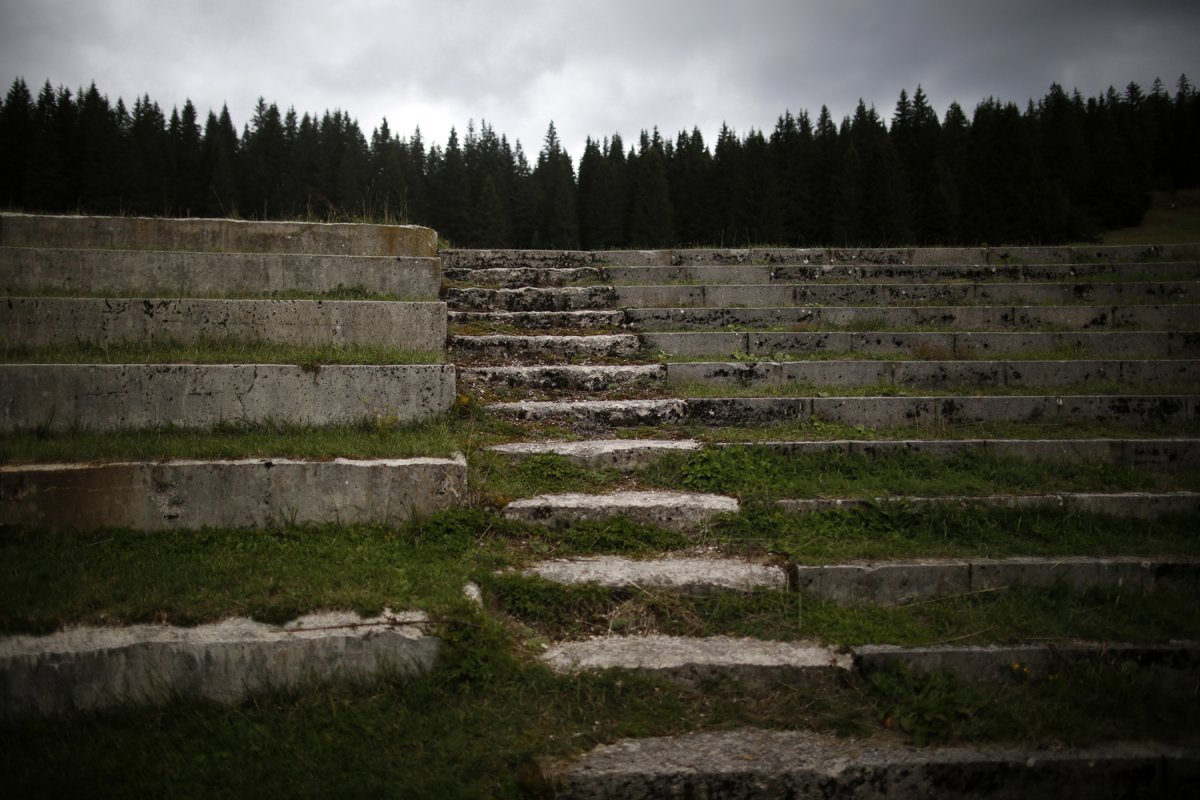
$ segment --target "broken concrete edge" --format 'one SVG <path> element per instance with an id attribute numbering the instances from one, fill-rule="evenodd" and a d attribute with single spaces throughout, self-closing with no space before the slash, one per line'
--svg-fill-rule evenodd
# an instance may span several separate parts
<path id="1" fill-rule="evenodd" d="M 83 464 L 0 465 L 0 524 L 46 531 L 91 530 L 117 528 L 145 531 L 184 531 L 205 528 L 255 528 L 302 524 L 398 524 L 461 505 L 467 493 L 467 462 L 460 453 L 452 457 L 360 460 L 338 458 L 328 461 L 262 458 L 223 461 L 193 460 Z"/>
<path id="2" fill-rule="evenodd" d="M 206 252 L 230 252 L 437 257 L 437 234 L 433 229 L 410 225 L 381 225 L 361 223 L 331 223 L 193 218 L 117 217 L 2 213 L 0 217 L 0 246 L 55 247 L 80 249 L 183 250 Z"/>
<path id="3" fill-rule="evenodd" d="M 403 422 L 429 420 L 450 410 L 455 400 L 456 368 L 449 364 L 377 365 L 201 364 L 0 364 L 0 430 L 126 430 L 171 425 L 199 429 L 229 422 L 318 425 L 351 424 L 376 419 Z"/>
<path id="4" fill-rule="evenodd" d="M 900 797 L 923 797 L 938 800 L 964 797 L 1086 797 L 1107 800 L 1131 796 L 1191 798 L 1200 769 L 1200 751 L 1194 748 L 1152 743 L 1121 743 L 1074 748 L 1002 744 L 918 747 L 887 739 L 855 739 L 811 732 L 745 729 L 629 739 L 597 746 L 577 760 L 545 764 L 542 774 L 562 800 L 599 800 L 603 798 L 650 800 L 665 797 L 821 797 L 833 800 L 871 800 Z"/>
<path id="5" fill-rule="evenodd" d="M 160 625 L 141 625 L 105 628 L 77 627 L 44 636 L 23 635 L 0 637 L 0 716 L 10 717 L 97 710 L 125 704 L 162 703 L 181 696 L 198 696 L 221 702 L 236 702 L 250 692 L 282 687 L 293 688 L 314 682 L 366 679 L 386 672 L 420 673 L 432 668 L 441 642 L 428 633 L 429 621 L 423 612 L 393 612 L 388 608 L 379 616 L 365 619 L 347 611 L 309 614 L 280 627 L 239 618 L 188 628 Z"/>
<path id="6" fill-rule="evenodd" d="M 829 670 L 848 671 L 853 668 L 853 658 L 846 651 L 813 642 L 767 640 L 744 637 L 715 636 L 700 638 L 649 634 L 640 636 L 599 636 L 581 640 L 555 643 L 541 654 L 541 660 L 560 674 L 613 668 L 658 671 L 758 668 L 796 670 Z"/>

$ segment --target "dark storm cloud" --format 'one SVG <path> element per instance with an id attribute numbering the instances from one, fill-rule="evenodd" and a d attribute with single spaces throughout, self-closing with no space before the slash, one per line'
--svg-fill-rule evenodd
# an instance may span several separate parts
<path id="1" fill-rule="evenodd" d="M 922 86 L 939 112 L 953 99 L 969 110 L 988 95 L 1022 104 L 1045 93 L 1053 81 L 1090 96 L 1135 80 L 1146 88 L 1157 75 L 1171 88 L 1180 72 L 1200 75 L 1200 3 L 1075 1 L 765 0 L 747 2 L 612 0 L 608 2 L 452 0 L 358 0 L 351 2 L 99 0 L 89 3 L 54 0 L 0 0 L 0 81 L 22 75 L 36 88 L 44 79 L 73 88 L 95 81 L 103 92 L 127 99 L 146 93 L 169 109 L 190 97 L 202 112 L 227 102 L 238 125 L 246 122 L 258 95 L 301 112 L 339 108 L 352 113 L 368 131 L 386 115 L 393 129 L 406 135 L 419 123 L 428 139 L 443 142 L 450 126 L 485 119 L 535 153 L 550 119 L 576 158 L 586 137 L 620 132 L 629 143 L 643 129 L 657 125 L 666 136 L 697 125 L 710 142 L 723 121 L 743 133 L 751 127 L 769 129 L 783 110 L 815 112 L 826 103 L 837 118 L 850 113 L 860 97 L 889 118 L 900 90 Z"/>

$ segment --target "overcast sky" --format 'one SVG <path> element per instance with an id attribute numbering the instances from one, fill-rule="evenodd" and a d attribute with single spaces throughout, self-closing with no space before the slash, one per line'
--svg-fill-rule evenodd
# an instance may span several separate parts
<path id="1" fill-rule="evenodd" d="M 368 134 L 386 116 L 392 130 L 406 136 L 419 124 L 427 142 L 444 143 L 449 129 L 484 119 L 535 157 L 551 119 L 577 164 L 585 138 L 620 133 L 628 143 L 656 124 L 667 137 L 698 125 L 710 147 L 723 121 L 743 134 L 751 127 L 770 130 L 783 110 L 816 112 L 825 103 L 839 121 L 862 98 L 889 120 L 900 90 L 922 86 L 939 115 L 955 99 L 970 113 L 977 101 L 990 96 L 1019 103 L 1044 95 L 1053 81 L 1091 96 L 1135 80 L 1146 89 L 1159 76 L 1172 90 L 1180 73 L 1200 81 L 1200 2 L 1193 0 L 729 0 L 209 0 L 0 0 L 0 78 L 5 88 L 22 75 L 35 93 L 45 80 L 74 89 L 93 82 L 114 101 L 148 94 L 168 112 L 190 98 L 202 115 L 226 103 L 240 132 L 259 96 L 300 113 L 345 109 Z"/>

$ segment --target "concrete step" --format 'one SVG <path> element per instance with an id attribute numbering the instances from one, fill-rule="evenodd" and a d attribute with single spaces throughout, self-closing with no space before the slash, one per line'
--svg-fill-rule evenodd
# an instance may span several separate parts
<path id="1" fill-rule="evenodd" d="M 631 334 L 598 335 L 586 336 L 561 335 L 525 336 L 497 334 L 474 336 L 451 336 L 449 340 L 449 357 L 456 364 L 506 365 L 535 363 L 553 363 L 579 359 L 632 359 L 639 353 L 641 346 L 638 336 Z"/>
<path id="2" fill-rule="evenodd" d="M 460 386 L 470 393 L 507 388 L 526 390 L 540 390 L 601 391 L 611 388 L 651 387 L 662 386 L 668 373 L 665 364 L 645 364 L 624 366 L 580 365 L 494 367 L 461 368 L 458 372 Z"/>
<path id="3" fill-rule="evenodd" d="M 301 345 L 387 345 L 417 351 L 445 353 L 446 311 L 442 302 L 189 299 L 149 298 L 39 298 L 9 297 L 0 308 L 0 338 L 28 346 L 67 345 L 82 341 L 104 344 L 166 340 L 184 343 L 223 338 Z"/>
<path id="4" fill-rule="evenodd" d="M 110 293 L 176 297 L 190 296 L 261 295 L 277 292 L 301 292 L 322 293 L 354 288 L 408 300 L 437 300 L 440 287 L 440 260 L 434 257 L 323 255 L 271 253 L 228 253 L 142 250 L 88 250 L 57 248 L 0 247 L 0 288 L 7 294 L 30 295 L 49 290 L 103 294 Z"/>
<path id="5" fill-rule="evenodd" d="M 588 287 L 534 288 L 501 289 L 448 287 L 442 294 L 450 309 L 462 311 L 512 311 L 517 312 L 540 311 L 560 311 L 616 308 L 617 292 L 610 286 Z"/>
<path id="6" fill-rule="evenodd" d="M 1200 306 L 1176 304 L 1111 306 L 1081 305 L 1045 306 L 851 306 L 699 309 L 683 308 L 627 309 L 623 325 L 638 331 L 741 328 L 813 330 L 868 327 L 886 330 L 917 328 L 935 330 L 1027 330 L 1043 328 L 1067 328 L 1073 330 L 1136 328 L 1155 330 L 1200 330 Z"/>
<path id="7" fill-rule="evenodd" d="M 951 281 L 966 282 L 1066 281 L 1071 280 L 1155 280 L 1184 281 L 1200 279 L 1200 262 L 1192 260 L 1176 262 L 1119 263 L 1113 262 L 1066 264 L 908 264 L 808 264 L 637 266 L 601 266 L 598 271 L 598 280 L 615 285 L 659 285 L 677 283 L 714 285 L 813 282 L 881 282 L 924 283 Z"/>
<path id="8" fill-rule="evenodd" d="M 467 463 L 462 456 L 444 458 L 296 460 L 288 458 L 225 460 L 0 465 L 0 526 L 19 526 L 45 531 L 121 528 L 148 531 L 193 530 L 203 528 L 259 528 L 292 523 L 397 524 L 465 503 Z"/>
<path id="9" fill-rule="evenodd" d="M 1163 589 L 1194 590 L 1200 583 L 1200 559 L 1117 557 L 1082 557 L 873 561 L 819 565 L 757 562 L 731 558 L 667 556 L 649 559 L 597 556 L 546 561 L 532 566 L 523 573 L 565 585 L 589 584 L 615 588 L 658 589 L 690 593 L 730 591 L 802 591 L 839 604 L 892 605 L 930 598 L 1004 589 L 1017 586 L 1044 587 L 1064 585 L 1080 592 L 1099 587 L 1120 587 L 1137 593 Z"/>
<path id="10" fill-rule="evenodd" d="M 700 443 L 694 440 L 615 439 L 563 442 L 517 442 L 490 446 L 488 450 L 513 458 L 521 458 L 549 454 L 557 455 L 581 466 L 598 469 L 610 468 L 625 471 L 631 471 L 652 463 L 667 454 L 692 452 L 701 449 Z"/>
<path id="11" fill-rule="evenodd" d="M 1146 519 L 1167 515 L 1200 514 L 1200 493 L 1188 492 L 1155 493 L 1147 492 L 1095 493 L 1064 493 L 1017 495 L 920 497 L 897 496 L 870 498 L 825 498 L 785 499 L 777 503 L 785 510 L 792 513 L 818 512 L 833 509 L 868 508 L 888 505 L 916 507 L 934 504 L 968 507 L 1020 508 L 1024 509 L 1059 508 L 1074 512 L 1100 514 Z"/>
<path id="12" fill-rule="evenodd" d="M 280 627 L 238 618 L 190 628 L 156 625 L 102 628 L 73 628 L 46 636 L 0 636 L 0 717 L 95 711 L 121 704 L 164 704 L 178 697 L 201 697 L 223 703 L 236 703 L 253 690 L 299 688 L 315 681 L 360 680 L 391 671 L 410 673 L 428 671 L 433 666 L 441 642 L 427 632 L 430 623 L 422 612 L 385 612 L 381 616 L 366 619 L 344 612 L 312 614 Z"/>
<path id="13" fill-rule="evenodd" d="M 960 265 L 1140 263 L 1200 260 L 1200 244 L 1172 245 L 1101 245 L 1036 247 L 888 248 L 760 248 L 744 249 L 722 248 L 590 251 L 513 250 L 444 250 L 442 254 L 446 267 L 482 268 L 535 266 L 564 268 L 584 266 L 779 265 Z"/>
<path id="14" fill-rule="evenodd" d="M 635 522 L 675 530 L 690 530 L 702 527 L 718 514 L 737 513 L 739 506 L 737 499 L 720 495 L 670 491 L 630 491 L 604 494 L 563 493 L 539 495 L 509 502 L 503 510 L 504 517 L 556 527 L 568 526 L 581 522 L 596 522 L 618 517 L 627 518 Z"/>
<path id="15" fill-rule="evenodd" d="M 165 425 L 208 427 L 224 422 L 276 422 L 308 425 L 347 424 L 382 416 L 402 422 L 429 419 L 450 410 L 455 398 L 455 367 L 448 365 L 331 365 L 316 367 L 274 364 L 0 364 L 0 430 L 25 429 L 69 430 L 77 428 L 89 430 L 135 429 Z"/>
<path id="16" fill-rule="evenodd" d="M 794 384 L 817 387 L 859 387 L 892 386 L 904 389 L 923 389 L 969 387 L 979 390 L 1008 387 L 1057 388 L 1097 382 L 1110 382 L 1142 387 L 1191 384 L 1200 387 L 1200 359 L 1116 361 L 1098 360 L 1060 361 L 870 361 L 866 360 L 773 362 L 681 362 L 635 365 L 625 367 L 574 365 L 464 368 L 458 372 L 461 384 L 475 391 L 506 388 L 524 390 L 601 391 L 610 388 L 658 388 L 691 384 L 778 387 Z"/>
<path id="17" fill-rule="evenodd" d="M 291 222 L 265 222 L 224 219 L 177 219 L 121 217 L 30 215 L 0 213 L 0 246 L 117 250 L 179 250 L 213 252 L 289 253 L 339 255 L 437 257 L 437 235 L 432 229 L 409 225 Z"/>
<path id="18" fill-rule="evenodd" d="M 717 676 L 729 677 L 744 681 L 784 679 L 801 675 L 827 674 L 849 671 L 853 665 L 853 659 L 844 652 L 813 642 L 789 642 L 718 636 L 699 638 L 652 634 L 641 636 L 606 636 L 554 644 L 542 654 L 541 659 L 556 672 L 565 673 L 614 669 L 623 669 L 654 673 L 687 682 L 693 682 Z"/>
<path id="19" fill-rule="evenodd" d="M 532 331 L 541 331 L 557 329 L 609 329 L 623 327 L 626 323 L 625 311 L 600 309 L 594 310 L 560 311 L 488 312 L 473 312 L 451 311 L 448 315 L 449 325 L 457 327 L 469 326 L 476 329 L 498 328 L 497 332 L 509 332 L 513 329 Z"/>
<path id="20" fill-rule="evenodd" d="M 560 287 L 586 281 L 600 281 L 602 273 L 598 267 L 571 267 L 567 268 L 545 267 L 510 267 L 488 268 L 450 267 L 442 274 L 446 280 L 464 283 L 479 287 L 513 288 L 530 287 Z"/>
<path id="21" fill-rule="evenodd" d="M 614 401 L 536 402 L 497 403 L 486 406 L 493 413 L 516 420 L 549 421 L 595 427 L 616 427 L 687 423 L 728 426 L 753 425 L 814 418 L 827 422 L 869 427 L 886 428 L 920 425 L 940 426 L 967 423 L 1028 423 L 1081 422 L 1131 425 L 1184 423 L 1196 421 L 1200 398 L 1192 395 L 1169 395 L 1161 396 L 1061 396 L 882 397 L 699 398 Z"/>
<path id="22" fill-rule="evenodd" d="M 631 739 L 597 747 L 574 763 L 554 766 L 547 771 L 562 800 L 689 798 L 827 798 L 831 800 L 881 800 L 906 796 L 945 800 L 967 797 L 980 798 L 1171 798 L 1190 798 L 1200 773 L 1200 751 L 1169 745 L 1123 743 L 1085 748 L 1041 747 L 1027 745 L 907 746 L 890 739 L 850 739 L 801 731 L 737 730 L 688 734 L 675 737 Z"/>
<path id="23" fill-rule="evenodd" d="M 1062 438 L 1058 439 L 966 439 L 876 440 L 778 441 L 715 444 L 716 447 L 760 447 L 784 453 L 828 453 L 880 455 L 898 452 L 914 452 L 942 458 L 973 452 L 1004 458 L 1022 458 L 1071 463 L 1101 463 L 1153 468 L 1192 468 L 1200 466 L 1200 440 L 1187 438 Z"/>
<path id="24" fill-rule="evenodd" d="M 594 305 L 585 307 L 656 308 L 702 308 L 812 306 L 968 305 L 1127 305 L 1184 302 L 1200 296 L 1200 284 L 1195 281 L 1143 282 L 893 283 L 807 283 L 760 285 L 698 285 L 616 286 L 611 289 L 614 295 L 608 306 Z M 549 294 L 575 291 L 571 289 L 497 290 L 519 292 L 536 292 L 544 310 L 552 310 L 551 298 L 568 296 Z M 503 311 L 505 298 L 498 295 L 489 308 Z M 485 299 L 481 293 L 474 308 L 482 308 Z M 602 296 L 598 291 L 594 296 L 597 304 Z"/>
<path id="25" fill-rule="evenodd" d="M 710 356 L 717 359 L 742 354 L 770 360 L 773 356 L 799 355 L 827 357 L 848 354 L 868 356 L 902 356 L 923 360 L 943 360 L 971 358 L 1025 357 L 1070 351 L 1082 358 L 1144 359 L 1200 357 L 1200 333 L 1161 331 L 1000 332 L 910 332 L 878 331 L 856 332 L 697 332 L 650 332 L 639 334 L 646 349 L 667 355 L 692 358 Z"/>

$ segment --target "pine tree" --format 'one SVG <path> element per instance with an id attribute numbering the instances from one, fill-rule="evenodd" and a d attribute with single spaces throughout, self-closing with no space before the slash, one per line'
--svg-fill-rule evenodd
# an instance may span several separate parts
<path id="1" fill-rule="evenodd" d="M 0 109 L 0 206 L 18 208 L 23 205 L 25 198 L 24 182 L 33 129 L 34 103 L 25 81 L 20 77 L 13 81 Z"/>
<path id="2" fill-rule="evenodd" d="M 668 246 L 674 243 L 674 234 L 664 146 L 658 130 L 654 129 L 652 137 L 643 130 L 639 142 L 639 152 L 632 168 L 633 176 L 632 199 L 629 227 L 631 245 L 636 248 L 652 248 Z"/>
<path id="3" fill-rule="evenodd" d="M 533 237 L 533 246 L 538 248 L 569 249 L 578 247 L 578 219 L 576 208 L 574 171 L 570 157 L 561 147 L 553 122 L 551 121 L 533 175 L 536 204 Z"/>

